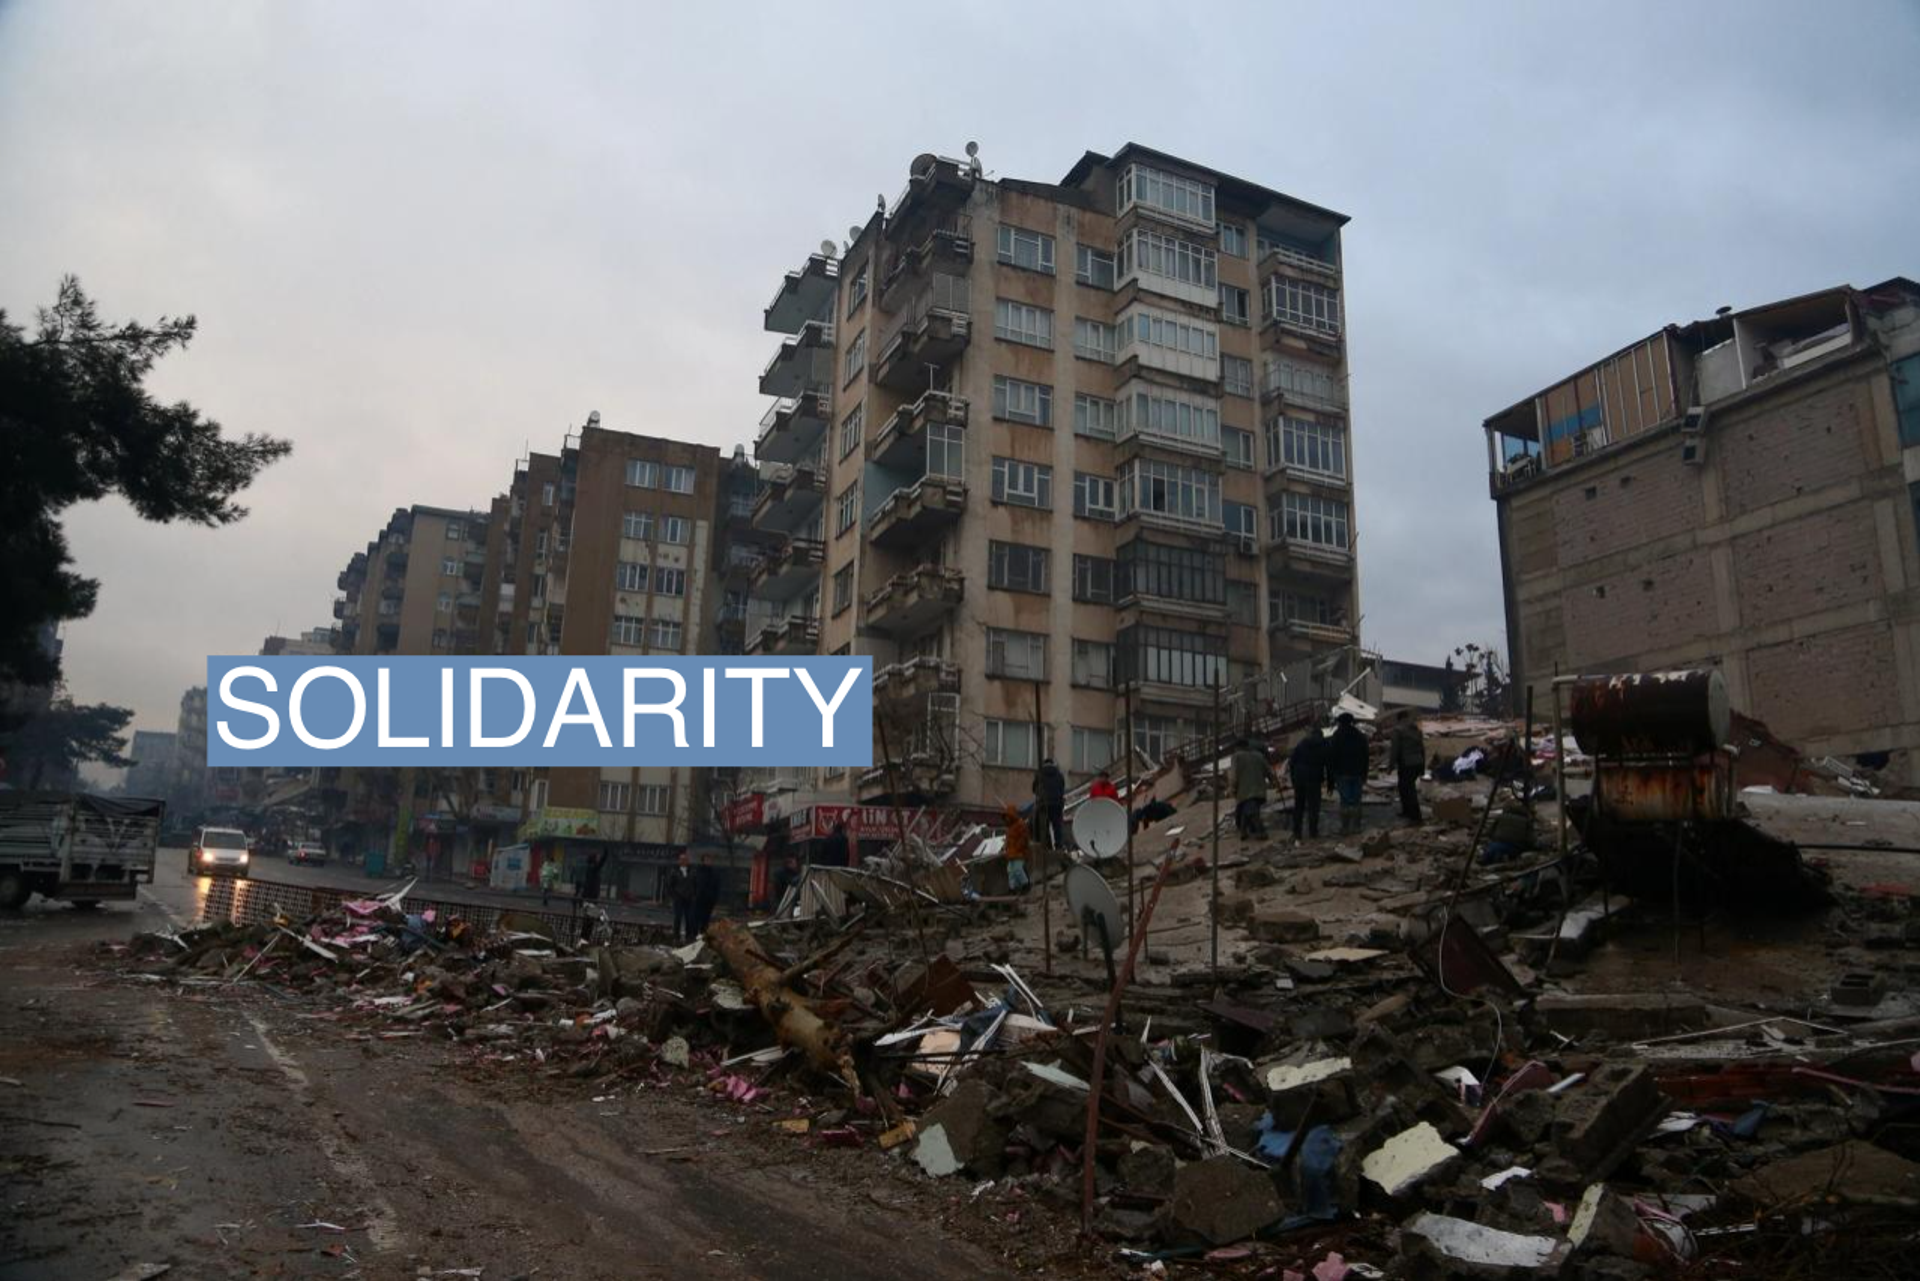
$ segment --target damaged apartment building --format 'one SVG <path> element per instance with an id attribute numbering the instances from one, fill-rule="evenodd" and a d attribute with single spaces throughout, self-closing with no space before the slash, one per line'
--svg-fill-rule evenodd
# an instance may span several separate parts
<path id="1" fill-rule="evenodd" d="M 1235 719 L 1259 703 L 1326 697 L 1358 675 L 1356 539 L 1342 286 L 1341 213 L 1132 143 L 1110 157 L 1088 152 L 1056 183 L 987 177 L 972 146 L 966 159 L 918 156 L 905 190 L 786 276 L 764 316 L 767 330 L 787 335 L 759 380 L 771 404 L 755 447 L 762 484 L 752 519 L 771 546 L 749 575 L 747 654 L 871 654 L 875 663 L 876 763 L 869 771 L 757 774 L 742 790 L 788 802 L 986 806 L 1027 798 L 1033 767 L 1051 754 L 1077 783 L 1117 758 L 1126 737 L 1156 761 L 1209 728 L 1217 685 Z"/>
<path id="2" fill-rule="evenodd" d="M 1492 493 L 1496 501 L 1514 689 L 1531 690 L 1544 707 L 1555 673 L 1614 673 L 1712 665 L 1724 674 L 1733 703 L 1809 753 L 1891 760 L 1898 778 L 1920 781 L 1920 618 L 1920 284 L 1899 277 L 1867 289 L 1839 287 L 1661 330 L 1486 420 Z"/>

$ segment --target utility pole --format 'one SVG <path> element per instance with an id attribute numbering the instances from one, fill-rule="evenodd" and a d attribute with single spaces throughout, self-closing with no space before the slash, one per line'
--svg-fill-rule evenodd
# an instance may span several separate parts
<path id="1" fill-rule="evenodd" d="M 1043 873 L 1037 880 L 1043 907 L 1043 972 L 1051 976 L 1053 970 L 1050 896 Z M 1033 685 L 1035 713 L 1035 755 L 1045 760 L 1045 724 L 1042 713 L 1041 681 L 1036 680 Z M 1050 816 L 1041 814 L 1043 799 L 1035 791 L 1033 809 L 1035 818 L 1046 824 L 1050 864 L 1060 853 L 1054 840 Z M 1036 779 L 1038 774 L 1038 763 L 1036 763 Z"/>
<path id="2" fill-rule="evenodd" d="M 1209 917 L 1211 966 L 1216 995 L 1219 981 L 1219 922 L 1220 900 L 1219 877 L 1220 855 L 1220 795 L 1223 781 L 1219 769 L 1221 702 L 1221 688 L 1217 674 L 1211 691 L 1213 696 L 1210 741 L 1211 766 L 1213 777 L 1212 800 L 1212 850 L 1210 862 L 1210 884 Z"/>
<path id="3" fill-rule="evenodd" d="M 1136 899 L 1136 875 L 1134 861 L 1133 836 L 1134 831 L 1133 812 L 1136 801 L 1131 779 L 1134 772 L 1134 743 L 1132 727 L 1133 686 L 1130 682 L 1124 686 L 1124 741 L 1120 758 L 1123 764 L 1123 778 L 1126 782 L 1124 804 L 1128 817 L 1126 838 L 1127 918 L 1130 937 L 1134 926 Z"/>

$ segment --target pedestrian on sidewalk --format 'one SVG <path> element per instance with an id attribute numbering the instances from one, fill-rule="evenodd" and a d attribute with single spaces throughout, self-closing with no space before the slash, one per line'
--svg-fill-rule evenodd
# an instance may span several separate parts
<path id="1" fill-rule="evenodd" d="M 1267 838 L 1263 815 L 1272 776 L 1272 768 L 1265 754 L 1248 738 L 1241 741 L 1230 762 L 1231 778 L 1235 799 L 1235 823 L 1241 840 Z"/>
<path id="2" fill-rule="evenodd" d="M 676 944 L 683 945 L 691 941 L 694 936 L 695 904 L 697 893 L 697 874 L 692 865 L 691 856 L 683 850 L 669 876 L 666 893 L 672 905 L 674 939 Z"/>
<path id="3" fill-rule="evenodd" d="M 1068 848 L 1064 817 L 1066 782 L 1064 775 L 1053 758 L 1047 757 L 1033 778 L 1032 791 L 1035 798 L 1037 824 L 1053 850 L 1059 851 Z"/>
<path id="4" fill-rule="evenodd" d="M 543 862 L 539 875 L 542 906 L 547 906 L 553 889 L 560 883 L 562 869 L 559 858 L 550 854 Z"/>
<path id="5" fill-rule="evenodd" d="M 710 924 L 721 890 L 721 878 L 719 869 L 714 866 L 712 854 L 702 854 L 695 877 L 694 920 L 693 938 L 702 937 Z"/>
<path id="6" fill-rule="evenodd" d="M 1425 746 L 1423 734 L 1413 714 L 1409 712 L 1395 728 L 1391 740 L 1391 754 L 1396 767 L 1401 816 L 1413 825 L 1421 824 L 1422 816 L 1417 785 L 1425 767 Z"/>
<path id="7" fill-rule="evenodd" d="M 1335 733 L 1328 740 L 1328 767 L 1340 801 L 1341 834 L 1357 833 L 1362 825 L 1361 801 L 1363 788 L 1370 764 L 1370 751 L 1367 738 L 1357 727 L 1354 716 L 1343 712 L 1337 718 Z"/>
<path id="8" fill-rule="evenodd" d="M 1308 728 L 1289 755 L 1288 764 L 1289 780 L 1293 789 L 1292 832 L 1296 841 L 1302 838 L 1304 823 L 1306 837 L 1318 839 L 1322 793 L 1327 781 L 1326 770 L 1326 736 L 1317 719 Z"/>
<path id="9" fill-rule="evenodd" d="M 579 902 L 597 904 L 600 895 L 603 872 L 610 855 L 610 848 L 602 847 L 588 862 L 585 874 L 579 887 L 577 895 Z"/>

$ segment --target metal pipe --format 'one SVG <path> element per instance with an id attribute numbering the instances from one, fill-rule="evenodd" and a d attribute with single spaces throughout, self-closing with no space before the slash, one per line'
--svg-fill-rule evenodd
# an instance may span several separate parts
<path id="1" fill-rule="evenodd" d="M 1210 862 L 1209 928 L 1210 932 L 1210 965 L 1213 981 L 1217 993 L 1219 978 L 1219 937 L 1220 795 L 1223 783 L 1219 768 L 1220 686 L 1217 676 L 1213 685 L 1213 700 L 1212 713 L 1214 741 L 1211 766 L 1214 775 L 1212 793 L 1212 848 Z"/>

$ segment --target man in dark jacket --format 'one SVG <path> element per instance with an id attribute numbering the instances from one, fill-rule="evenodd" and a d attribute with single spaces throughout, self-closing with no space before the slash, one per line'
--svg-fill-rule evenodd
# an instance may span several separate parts
<path id="1" fill-rule="evenodd" d="M 1232 756 L 1230 766 L 1235 808 L 1236 829 L 1241 839 L 1265 839 L 1267 835 L 1263 817 L 1272 770 L 1265 753 L 1246 738 Z"/>
<path id="2" fill-rule="evenodd" d="M 669 873 L 667 894 L 672 906 L 675 944 L 684 944 L 691 941 L 696 935 L 694 924 L 696 918 L 697 876 L 689 854 L 682 851 L 675 866 Z"/>
<path id="3" fill-rule="evenodd" d="M 719 869 L 714 866 L 712 854 L 702 854 L 699 866 L 695 870 L 695 894 L 693 908 L 693 934 L 695 938 L 702 937 L 711 922 L 714 910 L 721 892 L 721 875 Z"/>
<path id="4" fill-rule="evenodd" d="M 597 902 L 600 892 L 603 871 L 609 859 L 610 849 L 603 846 L 597 854 L 588 861 L 587 867 L 578 892 L 578 898 L 581 902 L 592 903 Z"/>
<path id="5" fill-rule="evenodd" d="M 1353 715 L 1342 712 L 1337 719 L 1337 726 L 1327 745 L 1328 769 L 1340 800 L 1341 834 L 1349 834 L 1360 830 L 1362 789 L 1370 766 L 1368 739 L 1357 727 Z"/>
<path id="6" fill-rule="evenodd" d="M 1292 826 L 1294 839 L 1302 839 L 1304 823 L 1306 837 L 1318 839 L 1322 789 L 1326 781 L 1326 737 L 1316 720 L 1293 748 L 1288 759 L 1288 774 L 1293 789 Z"/>
<path id="7" fill-rule="evenodd" d="M 818 853 L 812 861 L 818 866 L 829 867 L 850 867 L 851 852 L 850 843 L 845 823 L 837 822 Z"/>
<path id="8" fill-rule="evenodd" d="M 1050 846 L 1057 851 L 1067 848 L 1064 814 L 1066 783 L 1065 776 L 1050 756 L 1044 760 L 1033 781 L 1032 790 L 1036 800 L 1037 820 L 1035 826 L 1047 835 Z"/>
<path id="9" fill-rule="evenodd" d="M 1422 823 L 1422 817 L 1417 784 L 1425 768 L 1425 746 L 1423 734 L 1413 714 L 1409 712 L 1395 727 L 1390 743 L 1392 758 L 1396 767 L 1399 799 L 1403 818 L 1414 824 Z"/>

